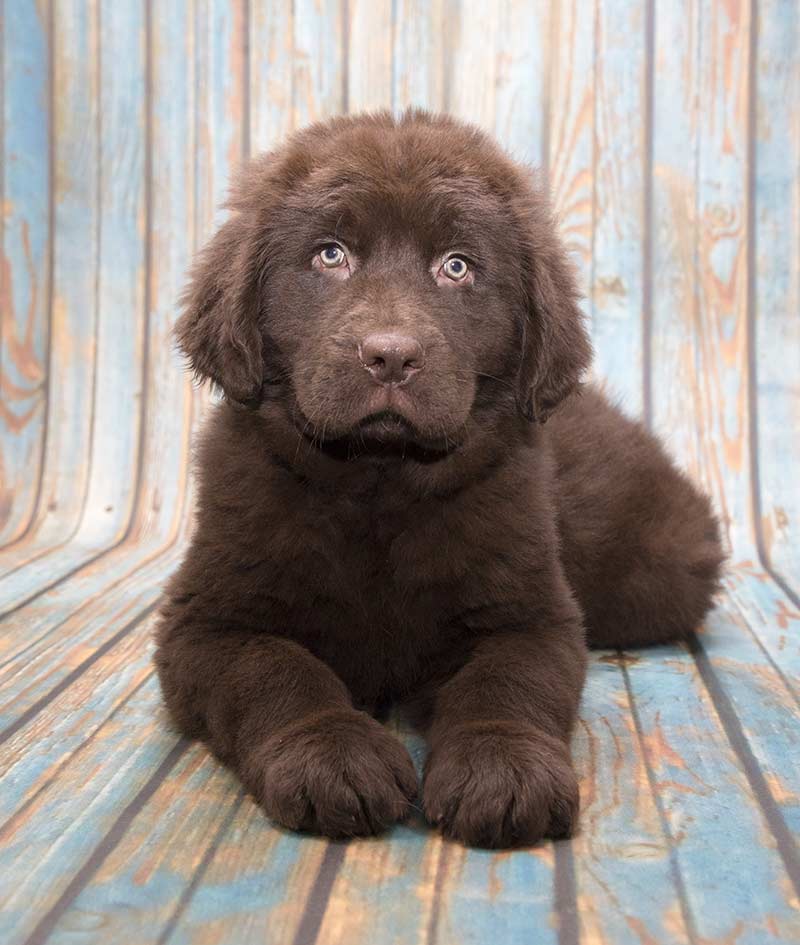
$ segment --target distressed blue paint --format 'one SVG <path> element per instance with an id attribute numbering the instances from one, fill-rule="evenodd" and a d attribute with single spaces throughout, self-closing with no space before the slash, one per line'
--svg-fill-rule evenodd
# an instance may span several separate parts
<path id="1" fill-rule="evenodd" d="M 293 36 L 293 107 L 298 127 L 340 113 L 344 108 L 344 49 L 345 13 L 343 0 L 334 0 L 321 5 L 313 0 L 298 0 L 294 3 Z"/>
<path id="2" fill-rule="evenodd" d="M 741 945 L 763 945 L 772 927 L 777 929 L 777 941 L 792 942 L 800 933 L 800 916 L 787 883 L 785 870 L 743 771 L 688 654 L 664 647 L 646 651 L 628 669 L 638 719 L 645 734 L 645 751 L 674 846 L 674 855 L 684 881 L 688 911 L 698 940 L 725 941 L 728 936 Z"/>
<path id="3" fill-rule="evenodd" d="M 646 5 L 637 0 L 623 3 L 601 0 L 597 6 L 594 116 L 595 146 L 593 182 L 594 230 L 589 288 L 596 376 L 608 380 L 609 391 L 629 414 L 641 416 L 643 408 L 643 353 L 646 232 L 645 203 L 647 86 L 646 81 Z"/>
<path id="4" fill-rule="evenodd" d="M 797 6 L 785 0 L 760 1 L 752 111 L 749 107 L 749 4 L 699 0 L 655 4 L 655 60 L 646 63 L 644 5 L 625 1 L 460 3 L 184 0 L 166 10 L 140 0 L 56 3 L 54 181 L 49 181 L 46 3 L 5 1 L 2 73 L 4 249 L 12 267 L 12 306 L 3 306 L 2 368 L 6 379 L 17 369 L 8 344 L 31 300 L 20 226 L 28 223 L 37 289 L 31 348 L 41 360 L 51 334 L 50 398 L 18 434 L 3 428 L 2 504 L 7 538 L 32 525 L 23 541 L 0 549 L 0 605 L 19 608 L 0 622 L 0 725 L 23 723 L 0 748 L 0 874 L 16 880 L 0 889 L 0 938 L 22 943 L 79 876 L 82 884 L 59 905 L 51 939 L 156 941 L 168 929 L 171 942 L 295 940 L 300 930 L 319 923 L 319 940 L 381 945 L 397 942 L 559 941 L 553 848 L 500 854 L 443 844 L 417 817 L 382 838 L 339 847 L 274 829 L 200 746 L 174 757 L 152 671 L 149 627 L 141 619 L 179 558 L 190 526 L 189 439 L 206 401 L 193 393 L 170 346 L 177 299 L 192 252 L 220 220 L 219 199 L 249 137 L 254 151 L 275 144 L 289 129 L 344 108 L 426 105 L 478 121 L 518 155 L 548 168 L 564 233 L 585 274 L 600 369 L 635 413 L 643 403 L 644 193 L 652 186 L 653 306 L 650 389 L 655 424 L 717 497 L 735 553 L 721 606 L 708 622 L 696 660 L 677 648 L 593 661 L 574 750 L 584 798 L 582 830 L 571 846 L 581 942 L 793 942 L 800 934 L 783 848 L 800 829 L 797 717 L 800 694 L 800 609 L 759 564 L 759 549 L 789 587 L 798 587 L 793 429 L 800 412 L 797 383 L 799 124 L 793 108 L 800 66 Z M 648 181 L 643 118 L 646 69 L 654 69 L 653 168 Z M 122 829 L 107 833 L 166 760 L 175 760 Z M 48 309 L 48 188 L 54 193 L 54 305 Z M 331 891 L 303 918 L 322 863 Z M 425 744 L 402 730 L 421 769 Z M 43 470 L 43 502 L 32 519 L 38 469 Z"/>
<path id="5" fill-rule="evenodd" d="M 34 512 L 44 435 L 48 283 L 50 158 L 48 146 L 49 104 L 47 18 L 31 3 L 4 3 L 3 8 L 1 97 L 2 107 L 2 153 L 0 163 L 0 211 L 2 215 L 2 253 L 0 257 L 0 429 L 0 537 L 7 543 L 24 532 Z"/>
<path id="6" fill-rule="evenodd" d="M 397 0 L 394 6 L 395 20 L 395 40 L 393 46 L 392 69 L 392 103 L 396 113 L 411 106 L 425 108 L 434 111 L 443 111 L 446 105 L 445 100 L 444 51 L 449 32 L 444 21 L 446 5 L 439 0 Z"/>
<path id="7" fill-rule="evenodd" d="M 577 896 L 585 905 L 579 917 L 582 934 L 587 941 L 627 942 L 634 928 L 644 941 L 681 942 L 689 939 L 679 906 L 680 892 L 670 858 L 670 846 L 663 832 L 656 801 L 650 789 L 641 744 L 636 732 L 622 664 L 629 658 L 610 653 L 595 657 L 591 665 L 581 705 L 581 718 L 574 742 L 574 754 L 577 770 L 582 773 L 582 829 L 573 842 Z"/>
<path id="8" fill-rule="evenodd" d="M 800 80 L 800 7 L 792 0 L 761 0 L 757 6 L 759 17 L 758 31 L 755 160 L 755 246 L 754 299 L 756 311 L 754 361 L 757 381 L 759 486 L 762 539 L 769 561 L 800 595 L 800 491 L 796 486 L 800 464 L 800 224 L 800 126 L 797 103 Z"/>

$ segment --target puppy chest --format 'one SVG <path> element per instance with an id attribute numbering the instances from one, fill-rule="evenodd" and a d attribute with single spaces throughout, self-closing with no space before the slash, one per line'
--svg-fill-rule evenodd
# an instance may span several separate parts
<path id="1" fill-rule="evenodd" d="M 385 549 L 361 548 L 342 550 L 338 556 L 317 556 L 301 561 L 286 563 L 270 593 L 285 600 L 283 630 L 332 667 L 346 682 L 356 698 L 379 698 L 406 691 L 439 663 L 443 650 L 453 643 L 450 625 L 460 602 L 456 588 L 439 585 L 423 587 L 406 583 L 398 573 Z"/>

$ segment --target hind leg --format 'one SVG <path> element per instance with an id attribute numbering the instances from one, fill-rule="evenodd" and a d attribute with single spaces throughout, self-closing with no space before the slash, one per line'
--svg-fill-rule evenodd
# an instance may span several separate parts
<path id="1" fill-rule="evenodd" d="M 711 606 L 718 585 L 724 554 L 710 501 L 671 461 L 658 440 L 640 425 L 625 418 L 597 392 L 590 392 L 561 420 L 554 436 L 559 486 L 562 557 L 567 576 L 585 614 L 590 647 L 626 647 L 656 644 L 686 637 L 699 626 Z"/>
<path id="2" fill-rule="evenodd" d="M 588 644 L 592 647 L 629 647 L 653 645 L 685 638 L 699 627 L 711 607 L 718 583 L 722 555 L 715 522 L 709 511 L 698 509 L 697 518 L 692 521 L 681 519 L 677 510 L 665 510 L 672 520 L 671 526 L 656 530 L 651 523 L 632 543 L 632 553 L 613 566 L 599 569 L 593 588 L 584 587 L 579 596 L 586 618 Z"/>

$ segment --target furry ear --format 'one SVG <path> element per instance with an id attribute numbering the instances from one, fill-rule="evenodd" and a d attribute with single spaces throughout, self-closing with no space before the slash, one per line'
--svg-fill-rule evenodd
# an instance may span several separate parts
<path id="1" fill-rule="evenodd" d="M 181 299 L 183 311 L 175 326 L 175 334 L 179 347 L 187 357 L 196 376 L 210 381 L 222 389 L 228 398 L 248 405 L 258 402 L 263 381 L 263 343 L 259 326 L 258 282 L 246 221 L 236 212 L 218 231 L 200 253 L 192 268 L 188 285 Z"/>
<path id="2" fill-rule="evenodd" d="M 547 219 L 533 218 L 529 232 L 530 247 L 525 286 L 528 311 L 523 334 L 523 356 L 519 374 L 517 399 L 520 412 L 530 421 L 545 422 L 565 397 L 578 387 L 582 373 L 590 366 L 592 351 L 583 316 L 578 304 L 580 297 L 574 272 L 548 215 Z"/>

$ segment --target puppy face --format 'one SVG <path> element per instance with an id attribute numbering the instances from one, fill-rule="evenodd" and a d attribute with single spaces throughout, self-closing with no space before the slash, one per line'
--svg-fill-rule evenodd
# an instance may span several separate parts
<path id="1" fill-rule="evenodd" d="M 258 407 L 267 403 L 300 438 L 332 457 L 348 460 L 391 455 L 430 462 L 463 448 L 476 428 L 491 429 L 509 417 L 543 420 L 575 386 L 590 354 L 576 301 L 577 292 L 543 197 L 535 192 L 526 174 L 478 131 L 445 118 L 412 112 L 397 120 L 386 114 L 334 120 L 299 133 L 281 150 L 252 161 L 234 189 L 231 217 L 199 258 L 176 332 L 196 372 L 220 385 L 230 399 Z"/>

